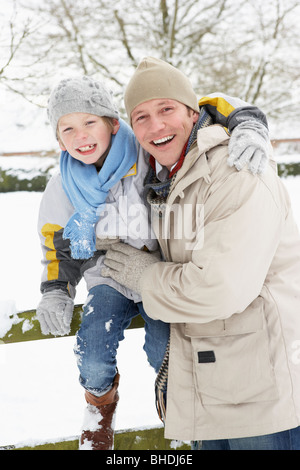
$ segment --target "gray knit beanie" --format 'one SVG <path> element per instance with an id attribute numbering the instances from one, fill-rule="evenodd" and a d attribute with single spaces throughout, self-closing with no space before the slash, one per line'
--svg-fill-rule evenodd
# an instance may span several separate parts
<path id="1" fill-rule="evenodd" d="M 131 113 L 135 107 L 144 102 L 154 99 L 172 99 L 180 102 L 186 105 L 195 111 L 199 113 L 199 107 L 197 97 L 188 78 L 178 69 L 166 62 L 152 57 L 147 57 L 142 59 L 127 86 L 124 98 L 128 118 L 131 118 Z"/>
<path id="2" fill-rule="evenodd" d="M 56 136 L 58 122 L 61 117 L 67 114 L 79 112 L 92 114 L 102 117 L 109 117 L 119 119 L 119 114 L 117 109 L 113 102 L 112 92 L 101 83 L 86 76 L 78 78 L 72 78 L 64 79 L 53 89 L 48 102 L 48 118 Z"/>

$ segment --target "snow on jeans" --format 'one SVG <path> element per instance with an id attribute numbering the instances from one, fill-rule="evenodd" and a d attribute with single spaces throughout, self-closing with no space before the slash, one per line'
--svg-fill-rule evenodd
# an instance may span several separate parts
<path id="1" fill-rule="evenodd" d="M 124 331 L 129 325 L 133 317 L 141 314 L 145 322 L 145 341 L 144 348 L 151 366 L 158 372 L 164 356 L 169 336 L 169 324 L 154 320 L 148 317 L 144 310 L 141 302 L 135 303 L 124 296 L 110 286 L 99 285 L 90 289 L 83 311 L 83 316 L 81 326 L 76 336 L 76 345 L 74 349 L 80 374 L 80 382 L 83 387 L 96 396 L 101 396 L 110 388 L 116 373 L 116 356 L 119 342 L 124 339 Z"/>

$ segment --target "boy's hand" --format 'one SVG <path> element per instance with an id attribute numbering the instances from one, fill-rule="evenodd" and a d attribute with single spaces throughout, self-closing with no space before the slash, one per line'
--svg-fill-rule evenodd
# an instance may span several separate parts
<path id="1" fill-rule="evenodd" d="M 104 277 L 110 277 L 122 285 L 140 294 L 140 289 L 139 285 L 142 274 L 146 268 L 152 264 L 160 261 L 160 256 L 159 252 L 155 252 L 151 253 L 131 247 L 131 246 L 124 243 L 119 243 L 112 246 L 107 252 L 104 261 L 106 268 L 101 269 L 101 275 Z"/>
<path id="2" fill-rule="evenodd" d="M 55 336 L 62 336 L 67 335 L 70 331 L 70 326 L 73 314 L 74 302 L 72 298 L 65 292 L 58 290 L 54 290 L 49 292 L 44 293 L 36 311 L 37 317 L 40 323 L 42 333 L 45 335 L 51 334 Z"/>

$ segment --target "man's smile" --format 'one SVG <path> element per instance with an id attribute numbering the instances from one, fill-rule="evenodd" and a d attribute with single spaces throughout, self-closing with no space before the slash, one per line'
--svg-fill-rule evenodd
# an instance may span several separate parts
<path id="1" fill-rule="evenodd" d="M 165 144 L 170 142 L 171 141 L 172 141 L 175 136 L 176 135 L 169 135 L 171 136 L 167 136 L 156 140 L 153 140 L 152 143 L 156 146 L 160 146 L 165 145 Z"/>

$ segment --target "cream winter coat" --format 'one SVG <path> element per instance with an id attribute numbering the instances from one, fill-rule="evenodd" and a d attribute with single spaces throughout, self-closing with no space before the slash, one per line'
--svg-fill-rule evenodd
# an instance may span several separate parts
<path id="1" fill-rule="evenodd" d="M 141 280 L 144 308 L 150 317 L 171 323 L 171 336 L 165 438 L 181 440 L 201 440 L 245 437 L 272 433 L 296 427 L 300 424 L 300 238 L 291 210 L 289 196 L 274 167 L 270 166 L 264 176 L 253 176 L 246 168 L 238 172 L 227 165 L 227 150 L 228 136 L 223 128 L 215 125 L 200 130 L 198 134 L 198 149 L 195 145 L 187 156 L 167 200 L 167 206 L 164 218 L 153 217 L 154 228 L 167 262 L 152 264 L 145 272 Z"/>

